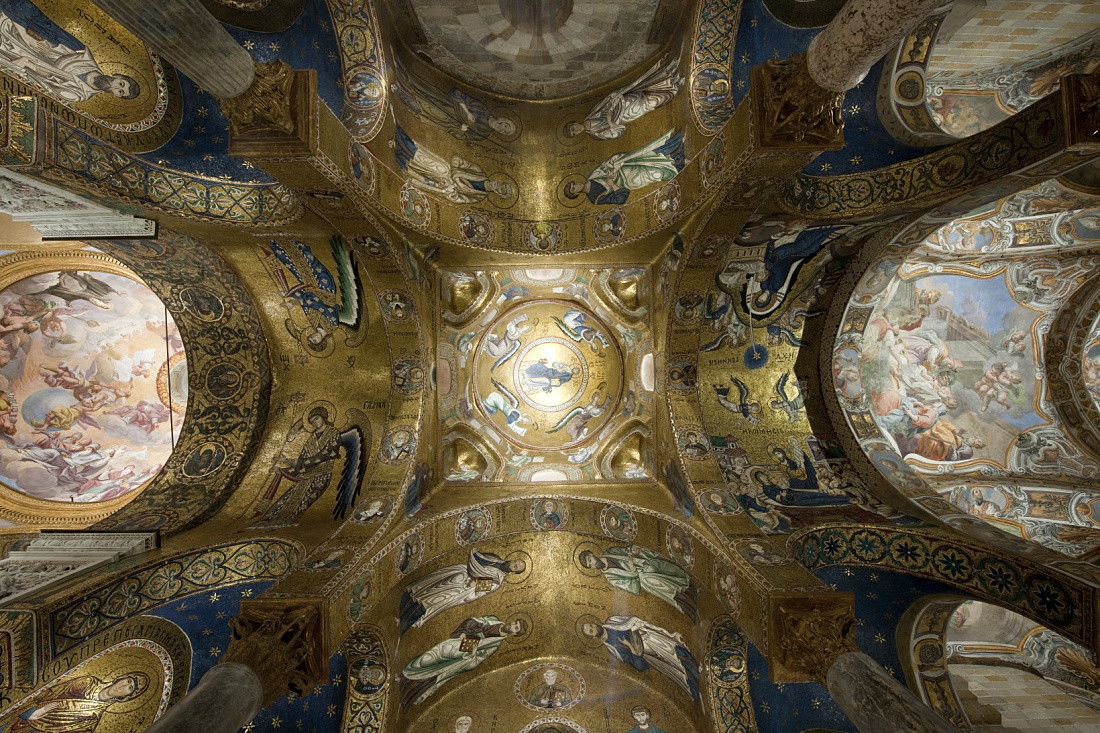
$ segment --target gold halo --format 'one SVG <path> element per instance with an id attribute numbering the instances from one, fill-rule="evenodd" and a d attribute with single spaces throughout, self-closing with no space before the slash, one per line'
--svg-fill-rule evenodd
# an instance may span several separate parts
<path id="1" fill-rule="evenodd" d="M 518 636 L 508 635 L 506 641 L 518 643 L 523 641 L 530 636 L 533 630 L 533 620 L 531 616 L 524 612 L 518 612 L 508 616 L 504 623 L 508 624 L 521 619 L 525 621 L 526 625 L 526 633 Z"/>
<path id="2" fill-rule="evenodd" d="M 498 209 L 508 209 L 514 206 L 518 202 L 521 197 L 521 192 L 517 182 L 513 177 L 505 173 L 498 171 L 488 176 L 488 180 L 493 181 L 506 181 L 511 185 L 513 192 L 513 197 L 506 199 L 494 192 L 489 194 L 486 198 L 487 201 Z"/>
<path id="3" fill-rule="evenodd" d="M 296 423 L 301 425 L 302 429 L 309 430 L 309 426 L 307 422 L 309 415 L 315 407 L 322 406 L 328 409 L 329 421 L 335 424 L 337 413 L 334 404 L 327 400 L 317 400 L 308 405 Z"/>
<path id="4" fill-rule="evenodd" d="M 511 584 L 519 584 L 527 580 L 532 573 L 533 565 L 533 561 L 530 555 L 526 552 L 522 550 L 518 550 L 509 554 L 505 557 L 505 561 L 510 561 L 514 558 L 524 560 L 526 568 L 524 572 L 518 574 L 508 573 L 505 577 L 505 582 Z"/>
<path id="5" fill-rule="evenodd" d="M 574 626 L 574 632 L 584 645 L 593 648 L 603 645 L 603 641 L 598 638 L 594 639 L 586 636 L 582 630 L 583 624 L 591 622 L 598 626 L 602 626 L 602 622 L 595 616 L 591 614 L 583 614 L 576 619 Z"/>
<path id="6" fill-rule="evenodd" d="M 135 711 L 148 703 L 144 699 L 153 687 L 154 681 L 150 676 L 149 684 L 143 692 L 132 699 L 125 702 L 112 703 L 105 711 L 114 714 L 123 714 Z M 132 673 L 127 673 L 116 676 L 112 682 L 128 675 Z M 160 685 L 163 686 L 163 678 Z"/>
<path id="7" fill-rule="evenodd" d="M 503 135 L 494 129 L 490 136 L 504 142 L 510 142 L 519 138 L 523 131 L 523 125 L 517 114 L 509 108 L 501 106 L 490 109 L 490 116 L 497 118 L 506 118 L 512 121 L 515 125 L 516 131 L 513 135 L 507 136 Z"/>
<path id="8" fill-rule="evenodd" d="M 599 577 L 603 572 L 597 569 L 594 570 L 586 567 L 580 562 L 579 557 L 584 550 L 593 550 L 597 556 L 602 556 L 604 550 L 595 543 L 587 540 L 579 543 L 575 548 L 573 554 L 573 560 L 574 564 L 582 574 L 588 577 Z"/>
<path id="9" fill-rule="evenodd" d="M 564 135 L 565 125 L 571 122 L 576 122 L 581 123 L 581 121 L 576 119 L 575 115 L 570 114 L 559 119 L 555 124 L 555 135 L 558 142 L 563 145 L 568 146 L 574 146 L 581 142 L 582 137 L 586 135 L 584 132 L 572 137 Z"/>
<path id="10" fill-rule="evenodd" d="M 587 176 L 577 173 L 572 173 L 562 179 L 556 190 L 556 198 L 561 205 L 567 208 L 576 208 L 585 202 L 586 198 L 583 193 L 575 198 L 568 197 L 565 193 L 565 189 L 568 183 L 575 181 L 580 182 L 584 182 L 588 180 Z"/>

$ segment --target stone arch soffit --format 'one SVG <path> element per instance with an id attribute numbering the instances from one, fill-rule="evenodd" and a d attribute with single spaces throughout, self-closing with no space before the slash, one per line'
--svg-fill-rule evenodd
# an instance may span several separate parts
<path id="1" fill-rule="evenodd" d="M 104 240 L 96 245 L 134 270 L 165 304 L 179 328 L 188 356 L 188 414 L 175 448 L 166 465 L 141 495 L 118 513 L 96 525 L 96 529 L 116 531 L 157 529 L 169 535 L 196 525 L 211 517 L 231 494 L 252 459 L 266 420 L 271 379 L 267 344 L 258 314 L 250 295 L 231 268 L 213 250 L 194 239 L 163 230 L 154 240 Z"/>
<path id="2" fill-rule="evenodd" d="M 1086 386 L 1082 367 L 1084 354 L 1090 334 L 1100 317 L 1100 277 L 1096 277 L 1087 285 L 1079 289 L 1056 314 L 1046 340 L 1045 359 L 1048 395 L 1063 429 L 1075 443 L 1086 448 L 1094 459 L 1100 459 L 1100 409 Z"/>
<path id="3" fill-rule="evenodd" d="M 900 529 L 874 528 L 850 524 L 837 524 L 793 533 L 788 541 L 788 551 L 809 570 L 838 565 L 875 567 L 935 580 L 978 599 L 1002 606 L 1059 632 L 1076 642 L 1092 648 L 1096 638 L 1095 599 L 1089 584 L 1032 560 L 1006 553 L 991 554 L 988 545 L 941 529 L 923 528 Z"/>
<path id="4" fill-rule="evenodd" d="M 256 538 L 147 560 L 138 566 L 97 576 L 94 584 L 51 601 L 35 612 L 44 620 L 39 641 L 44 660 L 66 653 L 95 636 L 112 629 L 151 610 L 185 596 L 247 581 L 279 578 L 298 562 L 304 552 L 301 545 L 280 539 Z"/>
<path id="5" fill-rule="evenodd" d="M 959 595 L 933 595 L 918 600 L 906 610 L 899 622 L 896 634 L 899 655 L 908 686 L 928 705 L 943 718 L 961 729 L 968 729 L 970 724 L 953 684 L 947 667 L 946 630 L 955 609 L 970 598 Z"/>

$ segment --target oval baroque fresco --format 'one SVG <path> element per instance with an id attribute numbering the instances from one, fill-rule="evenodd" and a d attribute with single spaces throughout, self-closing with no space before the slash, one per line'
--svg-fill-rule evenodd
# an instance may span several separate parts
<path id="1" fill-rule="evenodd" d="M 142 283 L 120 275 L 80 270 L 46 272 L 19 280 L 0 292 L 0 482 L 32 498 L 84 504 L 121 498 L 147 483 L 167 461 L 182 425 L 186 400 L 186 363 L 178 330 L 160 299 Z"/>

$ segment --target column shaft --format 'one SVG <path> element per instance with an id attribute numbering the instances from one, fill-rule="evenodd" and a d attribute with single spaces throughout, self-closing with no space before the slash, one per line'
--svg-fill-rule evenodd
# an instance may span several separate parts
<path id="1" fill-rule="evenodd" d="M 808 52 L 809 74 L 819 86 L 834 92 L 844 92 L 858 84 L 875 63 L 906 36 L 935 9 L 943 4 L 944 0 L 848 0 L 826 28 L 812 40 Z"/>
<path id="2" fill-rule="evenodd" d="M 849 652 L 840 656 L 828 671 L 827 688 L 834 700 L 861 733 L 953 733 L 955 729 L 928 707 L 869 656 L 860 652 Z"/>
<path id="3" fill-rule="evenodd" d="M 259 679 L 249 667 L 235 663 L 220 663 L 211 668 L 191 691 L 148 728 L 146 733 L 236 733 L 254 717 L 261 707 L 262 691 Z"/>
<path id="4" fill-rule="evenodd" d="M 198 0 L 93 0 L 96 4 L 156 52 L 200 86 L 221 98 L 232 98 L 243 94 L 252 83 L 254 62 L 249 53 L 242 47 Z"/>

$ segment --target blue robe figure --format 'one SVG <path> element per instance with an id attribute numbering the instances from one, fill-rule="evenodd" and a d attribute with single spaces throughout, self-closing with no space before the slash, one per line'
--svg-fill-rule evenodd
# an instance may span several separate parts
<path id="1" fill-rule="evenodd" d="M 698 663 L 678 635 L 674 635 L 635 616 L 610 616 L 602 626 L 596 627 L 595 636 L 601 640 L 613 656 L 643 673 L 653 667 L 688 692 L 696 703 L 700 702 Z M 593 635 L 591 631 L 584 631 L 589 636 Z"/>

